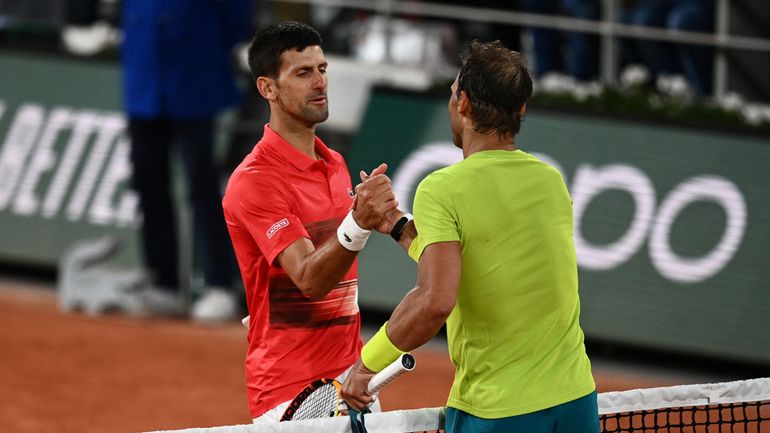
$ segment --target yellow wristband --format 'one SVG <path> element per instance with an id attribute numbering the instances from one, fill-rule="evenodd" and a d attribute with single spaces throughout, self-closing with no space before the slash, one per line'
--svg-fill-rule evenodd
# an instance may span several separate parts
<path id="1" fill-rule="evenodd" d="M 398 358 L 401 354 L 405 353 L 395 346 L 389 338 L 386 331 L 388 322 L 385 322 L 379 330 L 364 346 L 361 353 L 361 360 L 364 366 L 375 373 L 382 370 Z"/>

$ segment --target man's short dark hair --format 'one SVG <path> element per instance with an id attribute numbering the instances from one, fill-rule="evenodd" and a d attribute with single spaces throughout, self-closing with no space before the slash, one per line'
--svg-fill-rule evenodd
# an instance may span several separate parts
<path id="1" fill-rule="evenodd" d="M 472 41 L 467 51 L 462 57 L 462 64 L 458 76 L 457 94 L 464 90 L 470 101 L 474 130 L 480 133 L 495 132 L 501 136 L 509 134 L 514 135 L 519 132 L 522 119 L 518 111 L 532 94 L 533 86 L 531 77 L 524 58 L 520 53 L 508 49 L 499 40 L 488 43 Z"/>
<path id="2" fill-rule="evenodd" d="M 261 76 L 277 78 L 280 70 L 280 57 L 282 53 L 291 50 L 302 51 L 309 46 L 321 46 L 322 40 L 319 32 L 309 25 L 293 21 L 286 21 L 272 24 L 258 32 L 251 41 L 248 52 L 248 61 L 254 81 Z"/>

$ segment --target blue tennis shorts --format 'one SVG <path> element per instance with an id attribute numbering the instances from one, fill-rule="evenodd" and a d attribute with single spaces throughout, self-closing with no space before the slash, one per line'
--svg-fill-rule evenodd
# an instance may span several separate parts
<path id="1" fill-rule="evenodd" d="M 463 411 L 453 408 L 447 408 L 446 415 L 446 433 L 490 433 L 494 432 L 519 433 L 596 433 L 600 432 L 597 399 L 597 395 L 595 391 L 583 397 L 546 409 L 526 414 L 496 419 L 490 419 L 480 418 Z"/>

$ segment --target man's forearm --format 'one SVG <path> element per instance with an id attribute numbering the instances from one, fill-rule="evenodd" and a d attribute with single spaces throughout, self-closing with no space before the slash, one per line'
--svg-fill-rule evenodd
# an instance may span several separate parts
<path id="1" fill-rule="evenodd" d="M 375 229 L 381 233 L 392 237 L 394 235 L 393 231 L 398 221 L 407 215 L 407 213 L 399 209 L 395 209 L 388 213 L 385 218 Z M 402 227 L 398 235 L 397 243 L 407 251 L 409 250 L 412 242 L 417 235 L 417 231 L 412 218 Z"/>
<path id="2" fill-rule="evenodd" d="M 357 252 L 350 251 L 341 246 L 335 237 L 330 239 L 318 249 L 306 256 L 305 261 L 303 280 L 306 281 L 306 290 L 302 290 L 307 296 L 313 299 L 319 299 L 324 297 L 333 289 L 338 285 L 350 268 L 357 256 Z"/>
<path id="3" fill-rule="evenodd" d="M 357 254 L 364 246 L 371 233 L 371 229 L 383 221 L 384 216 L 396 209 L 396 203 L 387 177 L 381 174 L 368 178 L 359 188 L 355 206 L 342 221 L 335 236 L 316 249 L 310 240 L 305 238 L 294 243 L 280 254 L 278 261 L 297 286 L 304 294 L 312 299 L 320 299 L 326 296 L 340 281 L 350 268 Z M 379 169 L 384 172 L 384 163 Z"/>
<path id="4" fill-rule="evenodd" d="M 279 258 L 281 265 L 287 272 L 294 283 L 305 295 L 312 299 L 321 299 L 337 286 L 349 269 L 357 256 L 357 252 L 346 250 L 334 236 L 317 249 L 314 249 L 309 239 L 303 239 L 296 244 L 289 247 L 296 250 L 292 251 L 286 250 Z"/>
<path id="5" fill-rule="evenodd" d="M 459 242 L 447 242 L 429 245 L 425 250 L 418 265 L 418 273 L 417 284 L 402 300 L 391 315 L 387 329 L 387 335 L 391 342 L 402 351 L 410 351 L 424 344 L 436 335 L 454 309 L 460 279 L 462 263 Z"/>
<path id="6" fill-rule="evenodd" d="M 416 227 L 413 220 L 407 223 L 402 232 L 398 244 L 404 248 L 408 252 L 413 240 L 417 237 L 417 232 Z"/>
<path id="7" fill-rule="evenodd" d="M 449 314 L 445 311 L 436 308 L 431 304 L 429 294 L 417 287 L 406 295 L 402 301 L 394 311 L 389 321 L 387 332 L 391 341 L 401 350 L 407 352 L 421 346 L 431 340 L 440 330 Z"/>

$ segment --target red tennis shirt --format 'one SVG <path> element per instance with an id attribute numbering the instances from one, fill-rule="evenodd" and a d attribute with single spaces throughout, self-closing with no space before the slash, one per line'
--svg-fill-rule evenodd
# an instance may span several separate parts
<path id="1" fill-rule="evenodd" d="M 290 400 L 308 383 L 321 377 L 336 377 L 352 365 L 359 356 L 362 343 L 360 337 L 360 318 L 357 300 L 357 260 L 336 287 L 321 300 L 313 302 L 300 291 L 275 259 L 286 247 L 303 237 L 311 240 L 316 248 L 333 236 L 352 205 L 352 188 L 350 176 L 342 156 L 329 148 L 316 136 L 315 149 L 321 160 L 315 160 L 300 152 L 266 125 L 262 139 L 230 176 L 223 201 L 225 218 L 244 282 L 251 319 L 246 360 L 246 378 L 250 412 L 254 419 L 280 403 Z"/>

